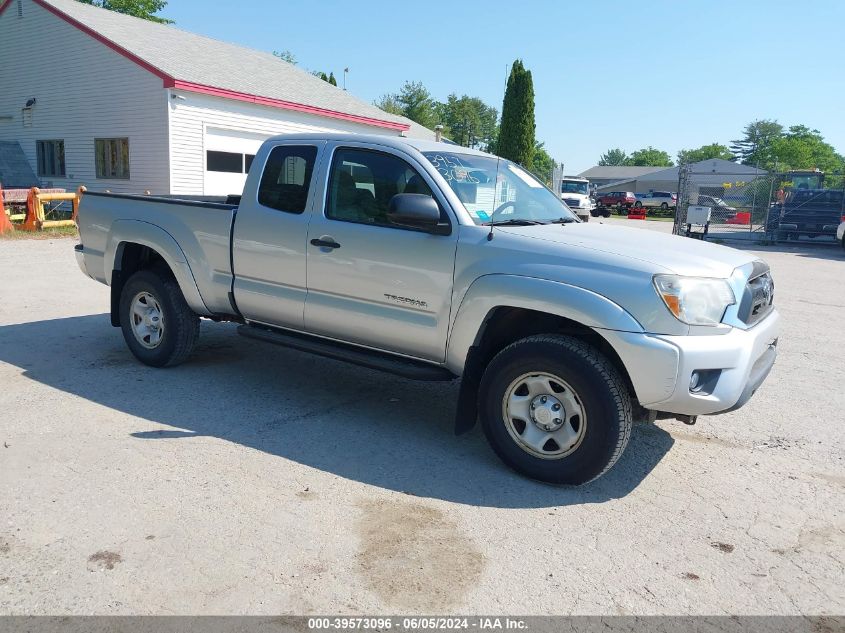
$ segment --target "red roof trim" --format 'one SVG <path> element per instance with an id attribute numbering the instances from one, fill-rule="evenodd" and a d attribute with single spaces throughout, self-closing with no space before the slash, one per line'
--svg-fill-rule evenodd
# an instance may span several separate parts
<path id="1" fill-rule="evenodd" d="M 36 4 L 85 33 L 154 75 L 162 79 L 164 88 L 176 88 L 187 91 L 205 94 L 262 105 L 306 113 L 400 131 L 407 131 L 411 125 L 402 123 L 346 113 L 313 106 L 255 95 L 178 80 L 164 72 L 75 19 L 43 0 L 32 0 Z M 0 5 L 0 15 L 11 4 L 13 0 L 4 0 Z"/>
<path id="2" fill-rule="evenodd" d="M 410 130 L 410 125 L 402 123 L 346 113 L 303 104 L 265 97 L 178 80 L 170 82 L 165 81 L 165 87 L 252 103 L 327 117 L 400 131 Z"/>

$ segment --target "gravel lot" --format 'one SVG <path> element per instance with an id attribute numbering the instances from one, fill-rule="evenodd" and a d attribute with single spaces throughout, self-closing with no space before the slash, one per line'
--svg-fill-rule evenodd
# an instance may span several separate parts
<path id="1" fill-rule="evenodd" d="M 773 267 L 783 324 L 779 361 L 765 385 L 744 409 L 686 426 L 672 420 L 637 427 L 622 461 L 604 478 L 582 489 L 553 488 L 519 478 L 499 463 L 478 431 L 456 438 L 450 432 L 457 386 L 417 383 L 239 338 L 231 325 L 206 323 L 194 361 L 172 370 L 152 370 L 135 362 L 108 321 L 108 289 L 84 277 L 76 268 L 70 238 L 47 241 L 0 241 L 0 608 L 2 614 L 445 613 L 604 614 L 842 614 L 845 610 L 845 346 L 845 255 L 840 248 L 797 247 L 759 252 Z M 671 230 L 669 223 L 643 223 L 645 229 Z"/>

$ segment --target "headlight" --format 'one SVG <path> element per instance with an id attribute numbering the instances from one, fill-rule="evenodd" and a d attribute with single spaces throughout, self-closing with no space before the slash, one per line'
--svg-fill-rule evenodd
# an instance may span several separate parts
<path id="1" fill-rule="evenodd" d="M 655 275 L 654 286 L 668 309 L 678 320 L 691 325 L 717 325 L 721 320 L 727 307 L 735 303 L 736 299 L 728 282 L 723 279 L 688 277 L 673 275 Z"/>

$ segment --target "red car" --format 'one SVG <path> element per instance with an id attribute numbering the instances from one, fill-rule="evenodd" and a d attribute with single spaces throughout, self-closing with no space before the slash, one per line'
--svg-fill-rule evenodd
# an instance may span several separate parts
<path id="1" fill-rule="evenodd" d="M 609 217 L 609 209 L 614 208 L 620 211 L 633 207 L 636 202 L 636 198 L 633 192 L 612 192 L 600 194 L 596 201 L 597 205 L 597 212 L 599 209 L 608 210 L 606 214 L 602 213 L 605 217 Z"/>

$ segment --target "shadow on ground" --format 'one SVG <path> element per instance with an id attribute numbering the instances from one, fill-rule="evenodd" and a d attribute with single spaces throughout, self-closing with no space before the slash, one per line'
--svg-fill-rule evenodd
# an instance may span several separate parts
<path id="1" fill-rule="evenodd" d="M 391 490 L 466 504 L 512 508 L 543 507 L 602 502 L 627 495 L 648 475 L 674 443 L 670 435 L 656 426 L 636 426 L 628 449 L 613 470 L 598 481 L 579 488 L 552 487 L 527 480 L 506 469 L 487 446 L 480 429 L 456 438 L 452 433 L 453 413 L 457 395 L 457 383 L 420 383 L 238 337 L 232 325 L 203 322 L 203 332 L 196 353 L 184 366 L 168 369 L 152 369 L 137 363 L 126 348 L 119 330 L 109 326 L 108 315 L 104 314 L 0 326 L 0 360 L 22 369 L 26 377 L 53 388 L 167 428 L 150 430 L 148 424 L 128 433 L 139 441 L 178 441 L 197 436 L 210 436 L 239 444 L 347 478 Z M 126 417 L 114 416 L 115 424 L 127 425 Z M 70 416 L 61 422 L 74 424 Z"/>
<path id="2" fill-rule="evenodd" d="M 763 244 L 758 241 L 762 238 L 760 234 L 722 233 L 711 231 L 708 237 L 708 241 L 739 249 L 760 252 L 774 252 L 792 254 L 802 257 L 829 260 L 845 260 L 845 252 L 841 243 L 829 238 L 809 238 L 803 237 L 797 241 L 786 241 L 773 244 Z"/>

